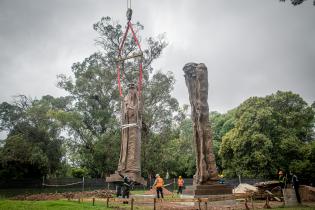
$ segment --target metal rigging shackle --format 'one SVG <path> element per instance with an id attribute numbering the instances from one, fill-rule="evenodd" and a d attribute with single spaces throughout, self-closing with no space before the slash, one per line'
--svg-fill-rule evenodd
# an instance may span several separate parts
<path id="1" fill-rule="evenodd" d="M 130 21 L 132 17 L 131 1 L 132 0 L 127 0 L 127 13 L 126 11 L 127 20 Z"/>

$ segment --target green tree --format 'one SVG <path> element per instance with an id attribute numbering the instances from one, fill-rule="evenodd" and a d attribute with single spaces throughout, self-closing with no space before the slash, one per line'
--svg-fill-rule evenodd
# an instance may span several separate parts
<path id="1" fill-rule="evenodd" d="M 216 160 L 216 164 L 220 173 L 223 169 L 222 164 L 222 158 L 220 154 L 219 155 L 219 150 L 221 146 L 223 136 L 235 126 L 235 109 L 233 109 L 224 114 L 220 114 L 220 113 L 214 111 L 209 114 L 210 121 L 211 125 L 212 137 L 214 152 Z"/>
<path id="2" fill-rule="evenodd" d="M 30 177 L 34 178 L 44 176 L 42 175 L 56 176 L 59 170 L 62 166 L 62 158 L 64 154 L 64 149 L 62 146 L 63 138 L 60 134 L 61 130 L 60 126 L 53 119 L 48 116 L 48 112 L 54 109 L 65 108 L 67 98 L 62 98 L 56 99 L 50 96 L 45 96 L 40 100 L 33 100 L 24 96 L 19 96 L 12 105 L 4 101 L 0 106 L 0 126 L 2 131 L 4 130 L 8 132 L 8 137 L 4 140 L 4 144 L 0 151 L 1 160 L 0 175 L 4 178 L 19 178 Z"/>
<path id="3" fill-rule="evenodd" d="M 65 112 L 50 113 L 67 128 L 71 137 L 69 141 L 69 145 L 74 152 L 72 156 L 74 164 L 88 168 L 90 176 L 103 176 L 114 172 L 117 166 L 119 156 L 120 142 L 120 110 L 121 100 L 118 89 L 117 83 L 116 60 L 118 56 L 118 49 L 123 33 L 123 27 L 115 21 L 112 21 L 109 17 L 105 17 L 94 25 L 94 29 L 98 34 L 97 44 L 103 49 L 99 52 L 95 53 L 81 62 L 75 63 L 72 67 L 74 78 L 69 77 L 65 75 L 59 75 L 59 86 L 69 92 L 73 100 L 72 109 Z M 163 35 L 161 35 L 156 38 L 151 37 L 145 40 L 143 51 L 143 86 L 142 91 L 144 107 L 143 114 L 142 138 L 143 146 L 142 155 L 145 160 L 148 150 L 148 142 L 156 135 L 172 125 L 173 112 L 177 110 L 178 106 L 177 100 L 171 96 L 170 92 L 172 91 L 175 80 L 171 72 L 165 74 L 159 71 L 153 73 L 152 62 L 159 57 L 167 44 Z M 137 84 L 138 73 L 138 60 L 127 60 L 121 67 L 123 93 L 126 93 L 126 88 L 129 83 L 133 83 Z M 135 52 L 137 48 L 133 39 L 128 35 L 124 46 L 123 57 L 128 56 Z M 135 27 L 138 34 L 143 28 L 141 24 L 137 23 Z M 144 163 L 143 167 L 144 171 L 146 167 Z"/>
<path id="4" fill-rule="evenodd" d="M 303 151 L 305 147 L 309 149 L 308 144 L 314 140 L 313 137 L 314 132 L 313 128 L 314 112 L 300 96 L 291 92 L 284 92 L 278 91 L 277 93 L 262 98 L 256 97 L 252 97 L 245 101 L 237 108 L 235 113 L 236 123 L 234 128 L 224 135 L 220 150 L 223 160 L 223 166 L 227 174 L 234 176 L 238 174 L 251 177 L 273 177 L 278 169 L 282 169 L 287 171 L 293 167 L 294 162 L 308 159 Z"/>

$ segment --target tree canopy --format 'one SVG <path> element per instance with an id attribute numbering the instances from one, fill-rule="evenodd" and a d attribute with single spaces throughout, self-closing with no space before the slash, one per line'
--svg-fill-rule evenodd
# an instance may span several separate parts
<path id="1" fill-rule="evenodd" d="M 223 136 L 220 151 L 226 173 L 233 176 L 239 174 L 249 177 L 271 177 L 276 175 L 277 170 L 281 169 L 286 171 L 293 170 L 302 177 L 311 176 L 311 170 L 315 169 L 312 159 L 312 148 L 314 144 L 314 110 L 297 94 L 290 92 L 284 92 L 278 91 L 277 93 L 264 97 L 251 97 L 244 102 L 236 109 L 235 116 L 235 126 Z"/>
<path id="2" fill-rule="evenodd" d="M 68 92 L 68 96 L 56 98 L 47 95 L 39 99 L 33 99 L 22 95 L 16 98 L 12 103 L 4 102 L 0 104 L 0 131 L 6 131 L 9 135 L 0 143 L 0 178 L 13 179 L 32 177 L 37 178 L 44 176 L 104 177 L 114 172 L 117 168 L 119 155 L 121 131 L 120 118 L 121 99 L 117 85 L 116 60 L 124 28 L 117 22 L 108 17 L 104 17 L 93 26 L 98 36 L 96 42 L 101 49 L 80 62 L 74 63 L 72 67 L 72 75 L 58 75 L 58 86 Z M 210 113 L 210 118 L 215 157 L 219 171 L 230 177 L 238 176 L 273 178 L 280 169 L 285 171 L 294 170 L 304 181 L 315 180 L 315 137 L 314 133 L 315 117 L 315 102 L 309 106 L 299 94 L 279 91 L 264 97 L 250 97 L 237 107 L 222 114 L 214 111 Z M 188 113 L 189 107 L 185 105 L 180 106 L 177 100 L 171 94 L 176 80 L 172 72 L 154 70 L 152 64 L 159 58 L 167 44 L 164 35 L 142 39 L 139 35 L 144 27 L 139 23 L 135 23 L 136 32 L 143 45 L 143 82 L 142 97 L 143 101 L 142 126 L 142 172 L 144 177 L 149 177 L 157 173 L 164 175 L 168 172 L 173 177 L 177 176 L 192 177 L 195 172 L 195 158 L 193 144 L 192 122 Z M 125 61 L 122 67 L 122 86 L 125 94 L 128 83 L 137 83 L 139 59 Z M 132 55 L 136 49 L 136 42 L 128 35 L 125 45 L 124 56 Z"/>
<path id="3" fill-rule="evenodd" d="M 6 102 L 0 103 L 0 130 L 8 132 L 8 136 L 0 150 L 1 163 L 0 168 L 0 177 L 5 178 L 10 178 L 41 177 L 48 174 L 55 176 L 59 173 L 62 166 L 64 151 L 62 144 L 63 140 L 63 136 L 61 134 L 62 128 L 48 114 L 50 110 L 57 109 L 64 109 L 67 102 L 67 97 L 56 99 L 50 96 L 45 96 L 40 100 L 33 100 L 24 96 L 19 96 L 12 105 Z"/>
<path id="4" fill-rule="evenodd" d="M 100 35 L 96 42 L 103 50 L 94 54 L 80 63 L 75 63 L 72 68 L 74 79 L 64 75 L 59 75 L 59 86 L 69 92 L 72 99 L 72 109 L 69 111 L 59 111 L 52 114 L 65 125 L 76 141 L 71 142 L 71 146 L 75 152 L 80 154 L 75 162 L 81 166 L 87 168 L 91 176 L 102 176 L 107 175 L 115 171 L 119 156 L 120 141 L 120 109 L 121 99 L 119 95 L 117 83 L 116 60 L 118 56 L 118 48 L 122 38 L 123 28 L 120 24 L 112 20 L 108 17 L 104 17 L 94 25 L 94 29 Z M 142 156 L 145 160 L 151 145 L 147 143 L 152 136 L 162 135 L 163 131 L 171 126 L 174 112 L 178 110 L 178 101 L 170 95 L 175 79 L 171 72 L 164 73 L 160 71 L 153 72 L 152 62 L 160 56 L 163 50 L 167 45 L 164 36 L 161 35 L 156 38 L 150 37 L 144 40 L 143 77 L 143 86 L 142 90 L 143 106 L 143 126 L 142 131 L 143 151 Z M 125 61 L 122 67 L 122 83 L 124 91 L 129 83 L 137 83 L 138 73 L 138 59 Z M 128 35 L 124 47 L 123 56 L 126 57 L 134 53 L 137 48 L 134 40 Z M 143 26 L 138 22 L 135 26 L 138 34 L 143 30 Z"/>

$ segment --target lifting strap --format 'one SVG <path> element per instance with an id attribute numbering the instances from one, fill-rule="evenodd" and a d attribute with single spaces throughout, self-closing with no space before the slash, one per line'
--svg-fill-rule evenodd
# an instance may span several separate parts
<path id="1" fill-rule="evenodd" d="M 139 67 L 138 89 L 138 94 L 140 98 L 142 86 L 142 63 L 143 53 L 140 44 L 132 26 L 131 20 L 132 14 L 132 9 L 130 8 L 128 8 L 127 13 L 127 20 L 128 20 L 125 33 L 124 33 L 122 41 L 120 44 L 119 49 L 119 53 L 117 61 L 117 79 L 118 83 L 119 93 L 121 97 L 123 96 L 122 92 L 121 83 L 120 67 L 120 63 L 123 62 L 128 59 L 139 57 L 141 57 Z M 126 39 L 129 29 L 131 30 L 132 36 L 138 47 L 140 51 L 141 52 L 135 55 L 123 58 L 122 57 L 121 58 L 123 49 Z"/>

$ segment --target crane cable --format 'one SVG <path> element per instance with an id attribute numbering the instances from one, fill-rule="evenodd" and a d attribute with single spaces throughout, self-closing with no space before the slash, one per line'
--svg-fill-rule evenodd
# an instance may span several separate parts
<path id="1" fill-rule="evenodd" d="M 122 42 L 120 44 L 119 48 L 119 52 L 117 66 L 117 79 L 118 83 L 119 93 L 121 97 L 123 96 L 122 91 L 121 84 L 120 65 L 119 63 L 131 58 L 140 57 L 141 57 L 140 63 L 139 66 L 139 70 L 138 89 L 138 94 L 140 98 L 142 86 L 143 69 L 142 64 L 143 53 L 139 42 L 131 23 L 132 13 L 131 4 L 131 0 L 127 0 L 127 14 L 126 12 L 127 20 L 127 26 L 125 32 L 123 36 Z M 122 57 L 121 58 L 123 49 L 126 39 L 129 29 L 130 29 L 133 38 L 135 42 L 138 47 L 140 52 L 137 56 L 134 56 L 123 58 Z"/>

